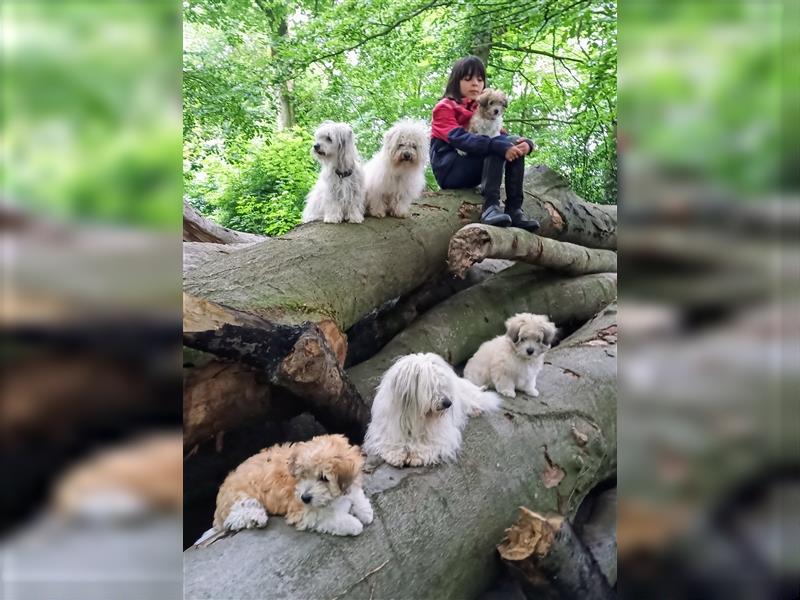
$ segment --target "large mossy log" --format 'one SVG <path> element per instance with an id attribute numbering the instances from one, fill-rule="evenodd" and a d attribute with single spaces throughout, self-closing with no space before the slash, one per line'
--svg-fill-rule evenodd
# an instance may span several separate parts
<path id="1" fill-rule="evenodd" d="M 399 599 L 474 598 L 494 580 L 500 567 L 494 546 L 515 518 L 518 506 L 528 506 L 538 511 L 572 515 L 589 489 L 616 472 L 616 361 L 613 343 L 603 334 L 616 326 L 616 311 L 612 305 L 553 350 L 539 378 L 540 397 L 505 400 L 501 412 L 469 421 L 460 458 L 455 464 L 429 468 L 397 469 L 384 464 L 365 477 L 365 488 L 375 510 L 375 521 L 356 539 L 295 531 L 280 518 L 272 518 L 264 530 L 247 530 L 202 549 L 189 549 L 184 556 L 184 598 L 244 599 L 265 597 L 343 599 L 392 598 Z"/>
<path id="2" fill-rule="evenodd" d="M 488 258 L 503 259 L 529 263 L 568 274 L 574 275 L 617 271 L 617 256 L 615 251 L 600 249 L 592 249 L 566 242 L 549 239 L 518 228 L 502 228 L 478 224 L 472 224 L 464 227 L 451 238 L 448 253 L 448 264 L 451 271 L 460 277 L 474 264 Z"/>
<path id="3" fill-rule="evenodd" d="M 539 235 L 593 248 L 617 250 L 617 208 L 586 202 L 574 192 L 565 178 L 545 165 L 536 165 L 526 170 L 523 187 L 525 198 L 524 208 L 529 215 L 537 219 L 540 223 Z"/>

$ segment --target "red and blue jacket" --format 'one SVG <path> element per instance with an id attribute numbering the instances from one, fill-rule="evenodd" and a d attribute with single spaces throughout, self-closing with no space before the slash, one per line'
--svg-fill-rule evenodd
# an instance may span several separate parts
<path id="1" fill-rule="evenodd" d="M 504 132 L 499 136 L 493 138 L 468 132 L 467 127 L 477 105 L 475 101 L 465 97 L 460 101 L 444 98 L 437 103 L 433 110 L 431 129 L 431 143 L 430 156 L 431 166 L 437 180 L 447 174 L 455 162 L 458 155 L 455 150 L 461 150 L 469 155 L 480 157 L 495 155 L 504 157 L 506 152 L 519 138 L 511 138 Z M 526 139 L 531 146 L 533 151 L 533 143 Z"/>

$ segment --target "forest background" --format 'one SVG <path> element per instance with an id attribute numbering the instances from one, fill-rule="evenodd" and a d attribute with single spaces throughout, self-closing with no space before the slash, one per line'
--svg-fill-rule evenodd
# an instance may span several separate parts
<path id="1" fill-rule="evenodd" d="M 581 196 L 593 202 L 617 203 L 616 113 L 616 3 L 585 0 L 488 1 L 442 0 L 292 0 L 185 0 L 184 5 L 183 149 L 185 199 L 203 214 L 232 229 L 277 236 L 298 225 L 304 199 L 319 172 L 309 150 L 314 128 L 325 119 L 350 123 L 356 133 L 358 150 L 366 161 L 380 146 L 384 131 L 404 116 L 430 121 L 431 110 L 441 96 L 453 61 L 473 53 L 487 64 L 487 85 L 505 91 L 511 99 L 504 119 L 510 132 L 532 138 L 538 147 L 528 164 L 544 163 L 562 173 Z M 429 187 L 437 187 L 428 171 Z"/>

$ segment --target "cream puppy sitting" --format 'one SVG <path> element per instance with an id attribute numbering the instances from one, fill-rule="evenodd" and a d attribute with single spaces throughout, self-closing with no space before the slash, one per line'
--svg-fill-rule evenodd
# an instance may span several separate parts
<path id="1" fill-rule="evenodd" d="M 351 446 L 343 435 L 321 435 L 301 443 L 277 445 L 264 450 L 246 460 L 227 476 L 218 493 L 213 525 L 195 544 L 199 545 L 221 533 L 266 526 L 269 515 L 285 515 L 287 522 L 300 530 L 310 530 L 337 535 L 358 535 L 373 519 L 373 510 L 361 487 L 361 470 L 364 462 L 358 446 Z"/>
<path id="2" fill-rule="evenodd" d="M 464 377 L 479 386 L 491 386 L 501 395 L 512 398 L 516 396 L 515 390 L 519 390 L 528 395 L 536 397 L 540 394 L 536 386 L 536 379 L 543 365 L 545 354 L 550 349 L 558 329 L 546 316 L 527 313 L 520 313 L 510 318 L 505 322 L 506 334 L 483 343 L 465 366 Z"/>

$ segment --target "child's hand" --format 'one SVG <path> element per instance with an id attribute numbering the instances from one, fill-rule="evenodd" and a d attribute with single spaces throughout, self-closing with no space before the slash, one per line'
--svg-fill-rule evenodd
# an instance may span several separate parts
<path id="1" fill-rule="evenodd" d="M 522 149 L 519 145 L 513 145 L 506 151 L 505 156 L 505 160 L 510 162 L 515 160 L 525 155 L 526 151 Z M 527 144 L 525 144 L 526 150 L 527 148 Z"/>
<path id="2" fill-rule="evenodd" d="M 527 155 L 533 151 L 531 146 L 530 146 L 526 140 L 519 140 L 515 145 L 523 149 L 523 155 Z"/>

